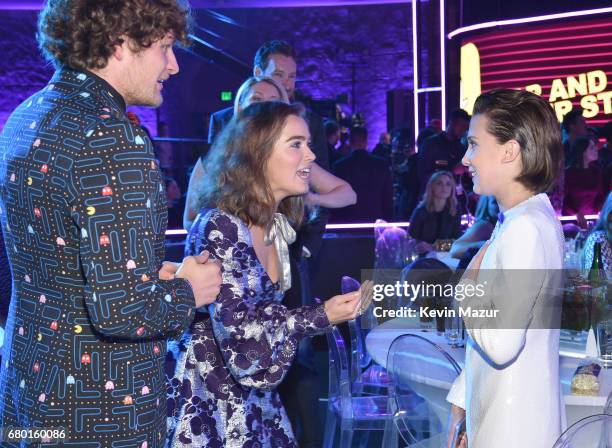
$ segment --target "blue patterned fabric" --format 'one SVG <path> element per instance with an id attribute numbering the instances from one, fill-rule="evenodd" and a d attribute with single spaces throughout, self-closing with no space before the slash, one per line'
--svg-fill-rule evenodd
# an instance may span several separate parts
<path id="1" fill-rule="evenodd" d="M 67 428 L 67 447 L 160 447 L 165 441 L 165 379 L 163 366 L 167 337 L 181 333 L 191 322 L 194 300 L 190 285 L 184 280 L 160 281 L 157 275 L 164 257 L 164 235 L 167 223 L 166 199 L 161 173 L 155 162 L 152 143 L 143 130 L 126 120 L 124 99 L 107 83 L 93 74 L 65 69 L 57 72 L 47 86 L 20 105 L 7 121 L 0 139 L 0 206 L 2 228 L 13 275 L 13 291 L 7 324 L 0 381 L 0 426 Z"/>

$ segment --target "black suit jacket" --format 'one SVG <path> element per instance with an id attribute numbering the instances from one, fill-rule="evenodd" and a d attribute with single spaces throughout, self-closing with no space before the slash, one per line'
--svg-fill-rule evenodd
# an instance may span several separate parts
<path id="1" fill-rule="evenodd" d="M 211 115 L 209 125 L 208 142 L 211 146 L 215 139 L 221 131 L 227 124 L 233 116 L 233 107 L 229 107 L 216 112 Z"/>
<path id="2" fill-rule="evenodd" d="M 185 330 L 191 321 L 194 298 L 187 280 L 159 281 L 158 273 L 165 254 L 165 233 L 167 222 L 167 203 L 162 175 L 155 161 L 153 146 L 146 133 L 127 119 L 122 98 L 108 83 L 92 74 L 65 69 L 56 73 L 48 86 L 25 101 L 11 114 L 0 137 L 0 201 L 2 228 L 13 275 L 13 290 L 3 349 L 0 385 L 0 427 L 64 427 L 71 446 L 135 446 L 164 447 L 166 427 L 166 388 L 164 366 L 167 338 Z M 5 440 L 2 446 L 20 446 Z"/>
<path id="3" fill-rule="evenodd" d="M 420 189 L 420 197 L 424 193 L 427 183 L 432 174 L 437 171 L 452 171 L 461 161 L 466 150 L 460 141 L 453 141 L 448 138 L 445 132 L 426 138 L 418 152 L 418 170 Z"/>
<path id="4" fill-rule="evenodd" d="M 334 174 L 347 181 L 357 193 L 357 203 L 347 207 L 333 210 L 331 220 L 337 223 L 366 222 L 373 222 L 379 218 L 389 221 L 393 219 L 393 194 L 392 179 L 390 169 L 386 161 L 370 154 L 365 150 L 353 150 L 350 154 L 334 164 Z"/>

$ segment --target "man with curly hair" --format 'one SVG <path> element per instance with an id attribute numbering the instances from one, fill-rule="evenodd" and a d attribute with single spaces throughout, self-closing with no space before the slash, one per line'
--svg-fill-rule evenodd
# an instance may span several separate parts
<path id="1" fill-rule="evenodd" d="M 164 366 L 166 339 L 182 333 L 190 324 L 196 308 L 212 302 L 218 294 L 221 279 L 218 265 L 208 260 L 207 254 L 186 258 L 180 266 L 163 262 L 167 211 L 163 178 L 154 158 L 153 145 L 144 131 L 127 120 L 125 105 L 160 106 L 164 82 L 179 70 L 173 51 L 174 42 L 188 43 L 189 9 L 179 0 L 49 0 L 40 15 L 38 38 L 42 52 L 58 69 L 48 85 L 21 104 L 11 115 L 0 137 L 0 216 L 13 278 L 13 292 L 7 323 L 0 378 L 0 426 L 6 428 L 64 428 L 65 432 L 42 432 L 52 446 L 105 447 L 162 447 L 166 436 L 166 410 Z M 35 433 L 5 432 L 2 446 L 23 446 L 36 442 Z"/>

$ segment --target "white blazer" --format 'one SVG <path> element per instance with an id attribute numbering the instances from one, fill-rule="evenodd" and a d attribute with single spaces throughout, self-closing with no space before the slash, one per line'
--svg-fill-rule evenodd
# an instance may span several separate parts
<path id="1" fill-rule="evenodd" d="M 559 296 L 551 296 L 547 291 L 558 289 L 563 261 L 564 240 L 561 226 L 546 194 L 538 194 L 506 211 L 502 222 L 498 222 L 481 265 L 477 281 L 482 282 L 482 274 L 493 280 L 479 306 L 500 310 L 496 328 L 475 319 L 465 319 L 469 334 L 464 369 L 453 385 L 447 397 L 448 401 L 466 410 L 468 440 L 470 448 L 547 448 L 552 446 L 562 431 L 564 412 L 559 376 L 559 326 L 561 304 Z M 529 271 L 508 271 L 517 269 Z"/>

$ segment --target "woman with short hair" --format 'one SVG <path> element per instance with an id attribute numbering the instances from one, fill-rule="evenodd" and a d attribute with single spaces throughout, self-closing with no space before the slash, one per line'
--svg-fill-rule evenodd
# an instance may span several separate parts
<path id="1" fill-rule="evenodd" d="M 462 161 L 472 174 L 475 194 L 494 196 L 502 212 L 493 234 L 471 261 L 462 281 L 483 289 L 484 295 L 475 294 L 461 302 L 462 309 L 497 311 L 494 318 L 466 315 L 464 319 L 469 335 L 464 368 L 446 399 L 454 404 L 453 413 L 456 420 L 461 414 L 466 415 L 469 448 L 522 448 L 551 447 L 562 432 L 564 406 L 559 377 L 559 329 L 562 298 L 555 294 L 561 287 L 560 277 L 564 256 L 564 242 L 562 230 L 546 192 L 553 184 L 563 159 L 560 130 L 554 112 L 546 100 L 527 91 L 497 90 L 480 95 L 476 101 L 468 135 L 468 149 Z"/>

